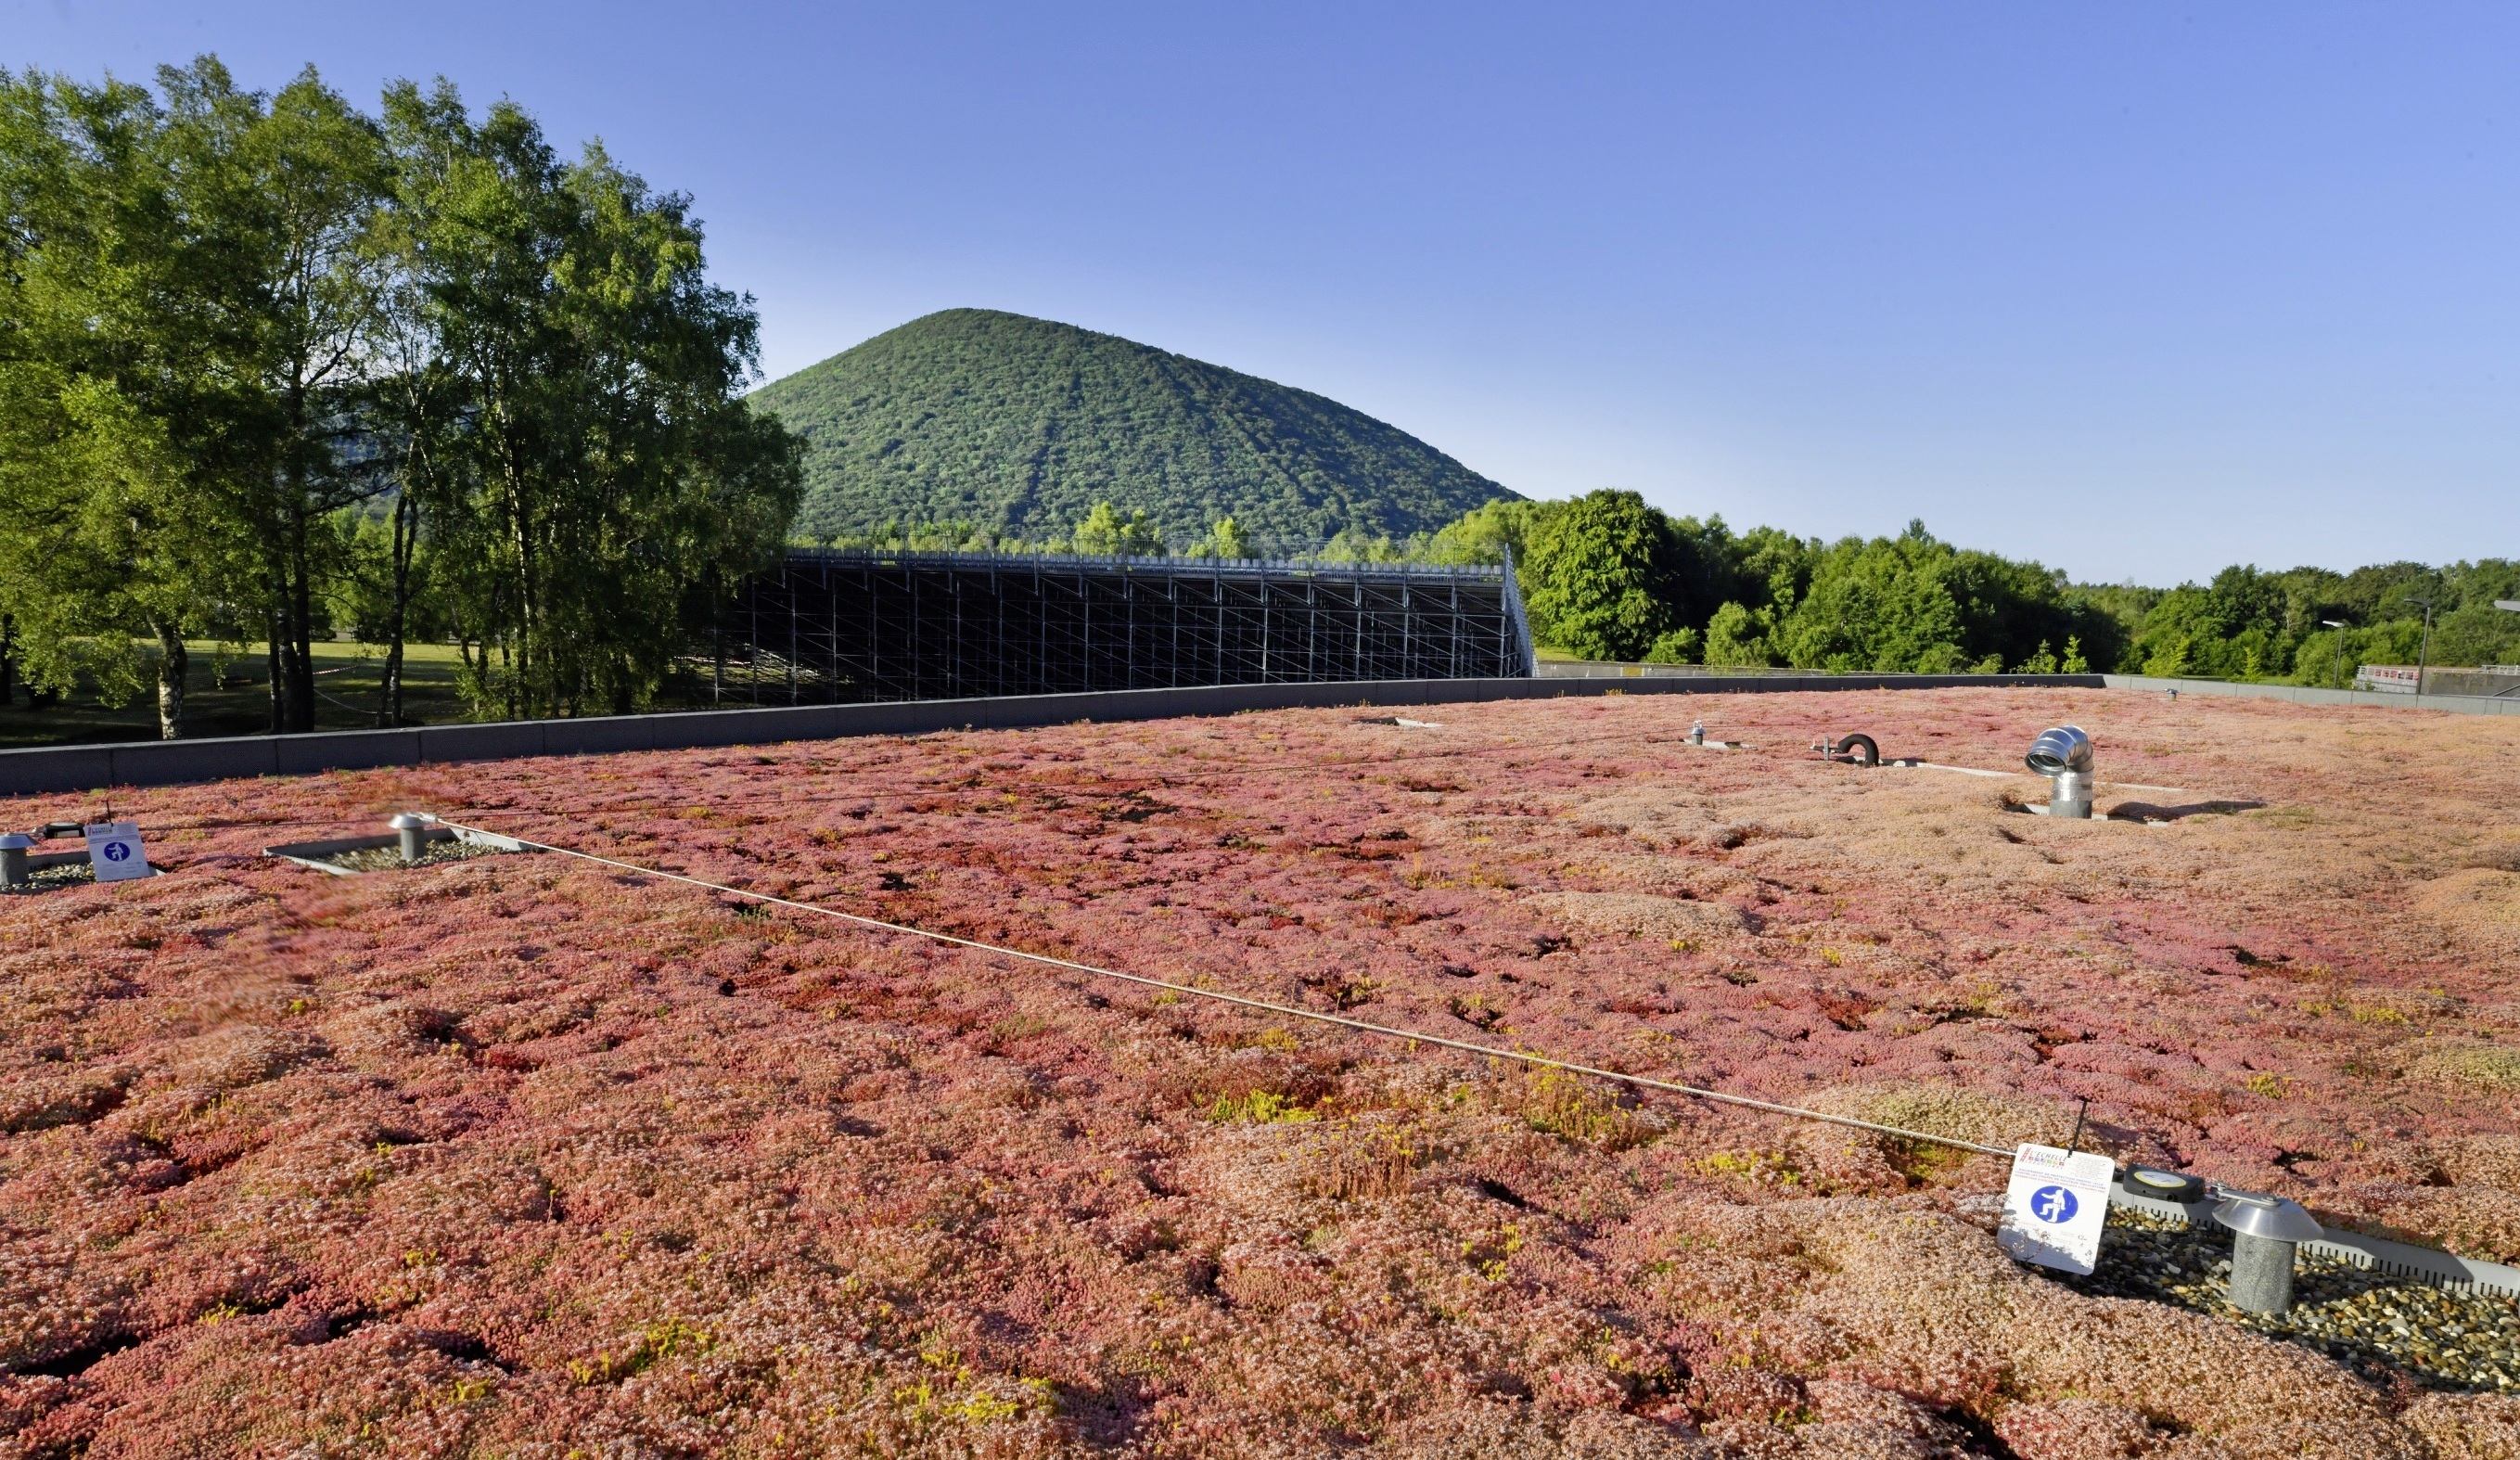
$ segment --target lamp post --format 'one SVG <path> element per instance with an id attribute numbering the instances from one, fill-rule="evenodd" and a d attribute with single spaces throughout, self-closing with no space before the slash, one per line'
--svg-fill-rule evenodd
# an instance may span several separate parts
<path id="1" fill-rule="evenodd" d="M 2341 689 L 2341 659 L 2344 636 L 2345 622 L 2341 620 L 2320 620 L 2321 625 L 2337 630 L 2337 642 L 2334 667 L 2332 671 L 2332 688 Z"/>
<path id="2" fill-rule="evenodd" d="M 2403 602 L 2424 608 L 2425 613 L 2423 633 L 2419 655 L 2418 678 L 2416 692 L 2419 698 L 2424 694 L 2428 663 L 2429 641 L 2434 606 L 2433 599 L 2408 596 Z"/>

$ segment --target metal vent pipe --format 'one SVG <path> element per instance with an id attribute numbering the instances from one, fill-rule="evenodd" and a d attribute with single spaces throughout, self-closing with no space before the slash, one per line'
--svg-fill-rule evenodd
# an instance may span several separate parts
<path id="1" fill-rule="evenodd" d="M 2093 750 L 2090 737 L 2078 727 L 2064 726 L 2048 729 L 2037 738 L 2024 760 L 2031 770 L 2051 780 L 2049 816 L 2088 820 L 2092 816 Z"/>
<path id="2" fill-rule="evenodd" d="M 2228 1297 L 2234 1305 L 2247 1312 L 2275 1315 L 2286 1313 L 2290 1307 L 2297 1245 L 2322 1237 L 2323 1229 L 2300 1205 L 2288 1199 L 2218 1188 L 2214 1192 L 2221 1200 L 2214 1212 L 2216 1220 L 2235 1233 Z"/>
<path id="3" fill-rule="evenodd" d="M 398 834 L 401 854 L 405 862 L 415 864 L 423 860 L 426 854 L 426 830 L 433 818 L 405 811 L 394 816 L 388 823 L 389 828 Z"/>

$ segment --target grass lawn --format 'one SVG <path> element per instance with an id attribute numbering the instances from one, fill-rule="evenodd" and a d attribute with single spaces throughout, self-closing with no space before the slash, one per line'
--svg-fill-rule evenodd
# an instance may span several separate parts
<path id="1" fill-rule="evenodd" d="M 121 708 L 103 707 L 88 688 L 41 710 L 28 709 L 22 684 L 0 710 L 0 748 L 156 739 L 158 734 L 152 647 L 152 689 Z M 218 647 L 206 641 L 189 644 L 188 706 L 191 734 L 198 737 L 256 734 L 269 729 L 268 664 L 261 651 L 220 662 Z M 317 671 L 316 728 L 327 730 L 374 728 L 385 650 L 381 645 L 330 640 L 312 646 Z M 452 645 L 411 644 L 405 650 L 405 719 L 412 723 L 444 723 L 468 718 L 456 685 L 461 660 Z"/>

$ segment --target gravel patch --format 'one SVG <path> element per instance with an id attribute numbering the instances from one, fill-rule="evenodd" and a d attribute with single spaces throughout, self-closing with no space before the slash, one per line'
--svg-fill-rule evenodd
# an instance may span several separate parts
<path id="1" fill-rule="evenodd" d="M 67 887 L 91 883 L 95 881 L 92 866 L 85 862 L 44 868 L 32 871 L 26 884 L 15 886 L 0 885 L 0 895 L 33 895 Z"/>
<path id="2" fill-rule="evenodd" d="M 2439 1289 L 2376 1270 L 2362 1269 L 2341 1258 L 2304 1254 L 2297 1259 L 2293 1309 L 2281 1318 L 2249 1313 L 2232 1306 L 2227 1298 L 2231 1249 L 2230 1233 L 2216 1224 L 2185 1225 L 2147 1213 L 2112 1209 L 2097 1271 L 2088 1278 L 2049 1274 L 2092 1296 L 2144 1299 L 2210 1313 L 2322 1353 L 2376 1385 L 2402 1380 L 2435 1391 L 2520 1393 L 2520 1299 L 2498 1293 Z"/>
<path id="3" fill-rule="evenodd" d="M 326 859 L 331 865 L 358 873 L 382 872 L 458 862 L 483 856 L 502 854 L 499 848 L 458 840 L 427 844 L 425 856 L 418 863 L 406 863 L 398 846 L 378 847 L 342 853 Z"/>

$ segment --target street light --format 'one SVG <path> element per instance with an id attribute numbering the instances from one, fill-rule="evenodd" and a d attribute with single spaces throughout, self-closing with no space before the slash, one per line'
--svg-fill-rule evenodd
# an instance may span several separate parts
<path id="1" fill-rule="evenodd" d="M 2335 664 L 2332 674 L 2332 688 L 2341 688 L 2341 658 L 2344 639 L 2343 631 L 2347 625 L 2343 620 L 2320 620 L 2321 625 L 2338 630 Z"/>
<path id="2" fill-rule="evenodd" d="M 2428 662 L 2429 640 L 2434 605 L 2432 599 L 2408 596 L 2403 602 L 2422 607 L 2425 611 L 2422 646 L 2419 655 L 2418 678 L 2416 692 L 2418 698 L 2424 694 Z"/>

